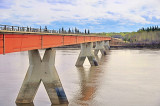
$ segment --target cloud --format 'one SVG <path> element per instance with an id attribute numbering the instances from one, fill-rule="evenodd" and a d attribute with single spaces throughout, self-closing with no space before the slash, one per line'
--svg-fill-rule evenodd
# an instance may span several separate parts
<path id="1" fill-rule="evenodd" d="M 0 3 L 0 11 L 1 15 L 0 19 L 0 23 L 8 23 L 20 25 L 49 25 L 53 23 L 53 22 L 62 21 L 76 22 L 80 24 L 86 24 L 90 23 L 95 24 L 100 24 L 105 20 L 109 20 L 116 21 L 122 23 L 137 24 L 135 23 L 146 24 L 152 24 L 153 22 L 152 23 L 153 18 L 157 19 L 159 22 L 160 18 L 160 5 L 159 7 L 160 1 L 158 0 L 11 0 L 13 1 L 7 0 L 2 0 Z"/>

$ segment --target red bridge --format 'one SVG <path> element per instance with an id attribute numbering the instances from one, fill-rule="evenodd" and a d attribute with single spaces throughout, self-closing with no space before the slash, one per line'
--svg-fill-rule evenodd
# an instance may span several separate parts
<path id="1" fill-rule="evenodd" d="M 111 38 L 102 36 L 89 35 L 75 34 L 64 34 L 50 33 L 26 32 L 12 31 L 0 30 L 0 54 L 10 53 L 13 52 L 17 52 L 30 50 L 37 49 L 41 49 L 55 47 L 67 45 L 77 44 L 91 42 L 102 41 L 107 40 L 111 40 Z"/>
<path id="2" fill-rule="evenodd" d="M 93 66 L 97 66 L 98 64 L 94 55 L 98 55 L 98 51 L 101 51 L 102 55 L 106 55 L 110 47 L 108 42 L 112 39 L 111 38 L 102 36 L 97 36 L 89 34 L 88 35 L 84 34 L 71 34 L 55 33 L 33 32 L 24 31 L 19 31 L 19 27 L 15 32 L 13 26 L 11 31 L 7 30 L 6 26 L 5 25 L 4 30 L 0 29 L 0 54 L 3 54 L 15 52 L 28 51 L 29 59 L 29 64 L 30 64 L 25 78 L 16 100 L 16 103 L 32 103 L 39 86 L 41 81 L 42 81 L 44 85 L 49 97 L 52 104 L 61 104 L 68 103 L 68 101 L 62 85 L 56 70 L 55 65 L 55 57 L 56 51 L 52 48 L 55 47 L 62 46 L 66 45 L 81 44 L 81 51 L 76 63 L 76 66 L 83 66 L 83 64 L 86 58 L 87 57 L 92 67 Z M 38 49 L 46 49 L 45 52 L 43 59 L 41 59 Z M 93 53 L 93 42 L 96 42 L 96 46 Z"/>

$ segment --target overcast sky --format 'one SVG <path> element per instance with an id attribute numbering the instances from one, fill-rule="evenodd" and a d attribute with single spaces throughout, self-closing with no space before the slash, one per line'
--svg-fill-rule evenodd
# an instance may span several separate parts
<path id="1" fill-rule="evenodd" d="M 50 29 L 57 29 L 63 27 L 65 28 L 63 29 L 67 29 L 70 27 L 76 27 L 80 29 L 82 32 L 85 28 L 91 30 L 91 32 L 119 32 L 134 31 L 138 30 L 138 28 L 150 26 L 160 25 L 160 0 L 0 0 L 0 24 L 16 25 L 23 26 L 27 26 L 38 27 L 40 26 L 44 27 L 46 25 Z"/>

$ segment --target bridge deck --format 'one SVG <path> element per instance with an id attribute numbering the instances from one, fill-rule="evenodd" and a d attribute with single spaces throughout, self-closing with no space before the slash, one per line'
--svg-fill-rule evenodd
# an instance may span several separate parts
<path id="1" fill-rule="evenodd" d="M 31 50 L 36 49 L 41 49 L 55 47 L 66 45 L 81 44 L 79 43 L 91 42 L 107 40 L 111 40 L 111 38 L 110 37 L 98 36 L 93 35 L 75 34 L 64 34 L 50 33 L 32 32 L 28 32 L 16 31 L 12 31 L 0 30 L 0 54 L 2 54 L 16 52 Z"/>

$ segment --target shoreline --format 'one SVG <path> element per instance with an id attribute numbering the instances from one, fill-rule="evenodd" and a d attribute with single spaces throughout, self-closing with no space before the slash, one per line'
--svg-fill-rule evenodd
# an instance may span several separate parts
<path id="1" fill-rule="evenodd" d="M 147 49 L 160 49 L 160 46 L 156 46 L 158 45 L 155 46 L 153 45 L 149 45 L 145 46 L 147 45 L 142 45 L 136 46 L 138 45 L 133 45 L 119 46 L 112 46 L 111 44 L 110 48 L 111 50 L 118 49 L 144 49 L 142 48 Z M 73 50 L 77 49 L 80 49 L 80 45 L 66 45 L 68 46 L 55 47 L 57 49 L 72 49 L 70 50 L 75 49 Z M 93 48 L 95 47 L 94 45 Z"/>

